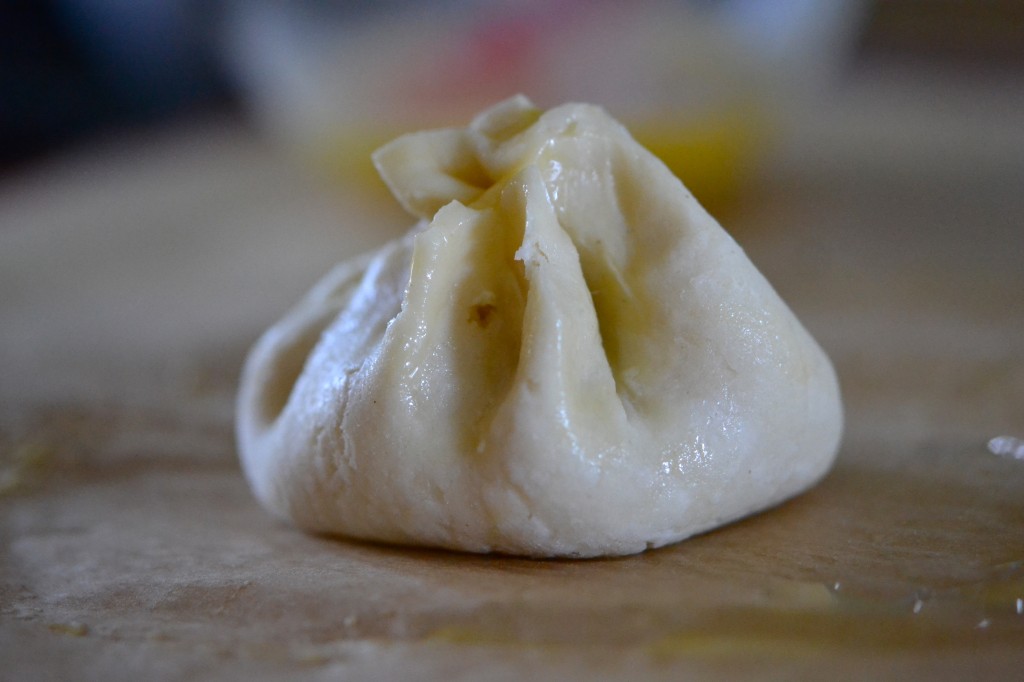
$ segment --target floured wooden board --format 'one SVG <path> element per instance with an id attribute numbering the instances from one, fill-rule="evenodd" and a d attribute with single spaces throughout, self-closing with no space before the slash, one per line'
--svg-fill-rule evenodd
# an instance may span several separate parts
<path id="1" fill-rule="evenodd" d="M 398 211 L 327 194 L 229 126 L 212 125 L 124 143 L 51 163 L 0 184 L 0 668 L 9 679 L 271 679 L 297 675 L 310 679 L 678 679 L 688 673 L 699 679 L 898 676 L 902 679 L 1012 679 L 1024 664 L 1024 463 L 991 455 L 984 445 L 993 435 L 1024 435 L 1024 197 L 1005 168 L 874 174 L 855 168 L 779 169 L 758 196 L 722 219 L 837 362 L 847 408 L 847 433 L 837 467 L 819 487 L 779 508 L 672 547 L 617 561 L 536 561 L 392 548 L 307 536 L 270 519 L 252 499 L 237 466 L 231 429 L 237 371 L 250 342 L 335 261 L 406 229 Z"/>

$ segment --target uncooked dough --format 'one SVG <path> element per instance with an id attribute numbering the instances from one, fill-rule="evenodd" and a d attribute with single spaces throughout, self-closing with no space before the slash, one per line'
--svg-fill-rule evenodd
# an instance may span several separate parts
<path id="1" fill-rule="evenodd" d="M 375 153 L 376 165 L 397 198 L 421 222 L 406 236 L 369 255 L 338 266 L 256 344 L 245 365 L 238 404 L 238 435 L 243 468 L 255 494 L 267 509 L 307 530 L 369 540 L 540 557 L 622 555 L 672 543 L 780 502 L 819 481 L 834 460 L 843 424 L 838 385 L 828 358 L 741 250 L 667 169 L 600 108 L 574 103 L 543 112 L 518 96 L 481 113 L 468 128 L 416 133 L 399 138 Z"/>

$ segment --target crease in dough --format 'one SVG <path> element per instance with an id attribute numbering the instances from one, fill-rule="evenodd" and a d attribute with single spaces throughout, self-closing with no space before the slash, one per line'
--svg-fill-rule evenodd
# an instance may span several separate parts
<path id="1" fill-rule="evenodd" d="M 256 344 L 245 363 L 239 396 L 237 432 L 243 469 L 257 498 L 270 511 L 307 530 L 378 541 L 531 556 L 585 557 L 628 554 L 674 542 L 780 502 L 814 484 L 829 469 L 838 448 L 843 420 L 838 385 L 827 357 L 740 249 L 667 169 L 600 108 L 574 103 L 542 112 L 521 96 L 483 111 L 468 127 L 408 134 L 379 149 L 374 160 L 395 197 L 419 222 L 410 234 L 365 257 L 338 266 Z"/>

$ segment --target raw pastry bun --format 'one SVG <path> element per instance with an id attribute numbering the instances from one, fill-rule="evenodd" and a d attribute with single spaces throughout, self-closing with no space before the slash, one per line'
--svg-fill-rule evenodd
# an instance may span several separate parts
<path id="1" fill-rule="evenodd" d="M 422 221 L 408 236 L 358 260 L 338 266 L 256 344 L 245 366 L 238 405 L 238 434 L 243 468 L 258 499 L 272 512 L 307 530 L 369 540 L 541 557 L 623 555 L 675 542 L 775 504 L 815 484 L 832 465 L 843 423 L 838 385 L 828 358 L 742 251 L 671 173 L 600 108 L 574 103 L 542 112 L 521 96 L 482 112 L 468 128 L 415 133 L 398 139 L 376 152 L 375 163 L 400 203 Z"/>

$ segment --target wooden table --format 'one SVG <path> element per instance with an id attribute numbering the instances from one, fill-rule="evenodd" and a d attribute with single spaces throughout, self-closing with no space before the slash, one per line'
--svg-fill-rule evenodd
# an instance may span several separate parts
<path id="1" fill-rule="evenodd" d="M 232 435 L 232 404 L 240 362 L 250 342 L 334 262 L 403 231 L 408 221 L 376 199 L 338 193 L 284 162 L 233 123 L 210 121 L 93 146 L 7 178 L 0 186 L 0 675 L 10 679 L 270 679 L 296 674 L 309 679 L 729 679 L 748 673 L 760 678 L 1012 679 L 1024 667 L 1024 463 L 990 454 L 985 442 L 997 434 L 1024 437 L 1024 160 L 1020 136 L 972 117 L 926 118 L 922 133 L 910 104 L 888 116 L 836 102 L 775 156 L 743 202 L 722 212 L 722 220 L 834 358 L 843 386 L 848 426 L 837 466 L 820 486 L 781 507 L 672 547 L 614 561 L 535 561 L 383 547 L 305 535 L 270 519 L 256 504 L 239 473 Z"/>

